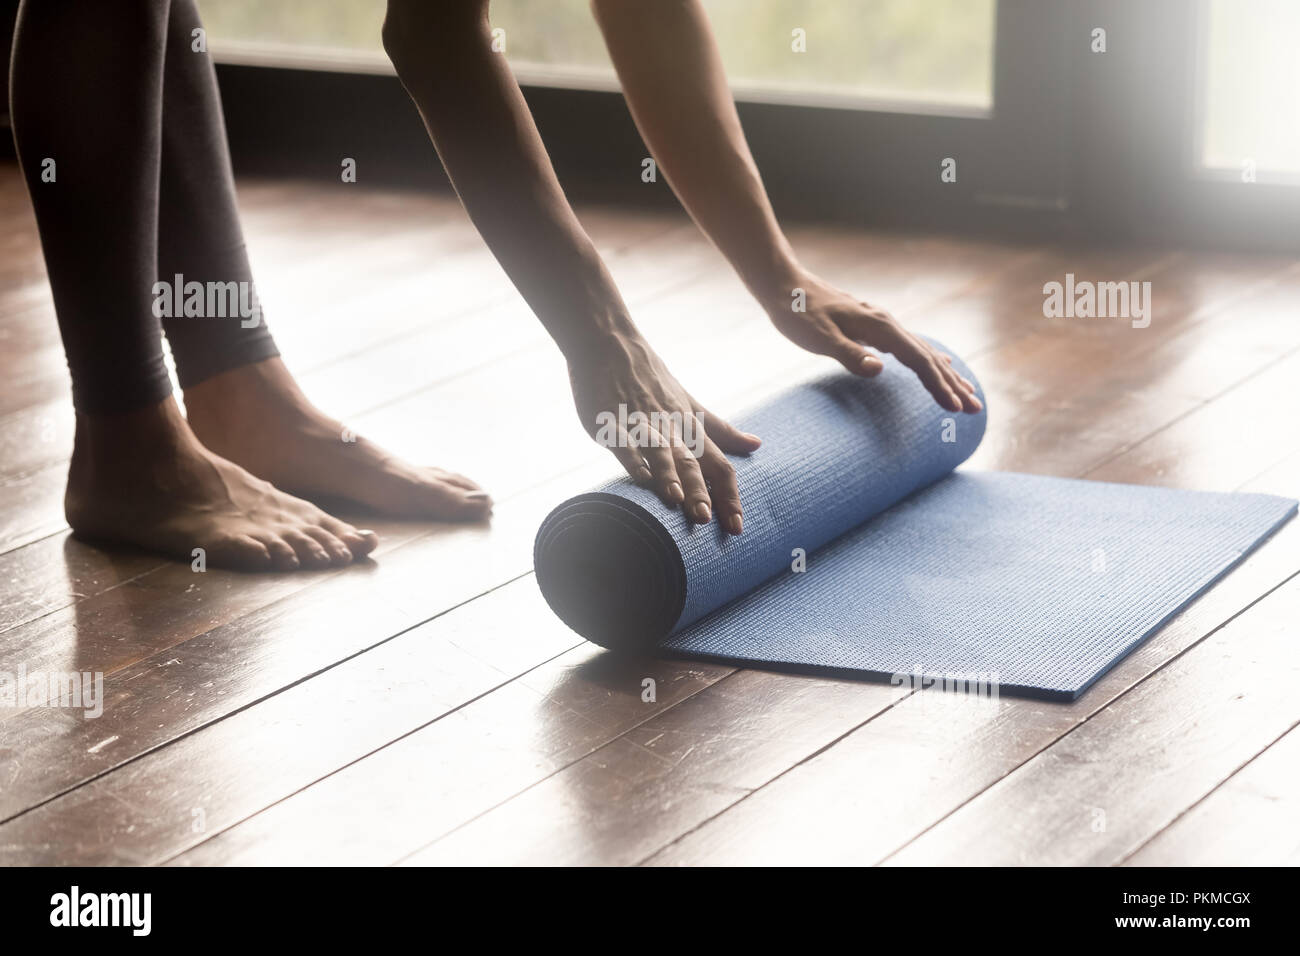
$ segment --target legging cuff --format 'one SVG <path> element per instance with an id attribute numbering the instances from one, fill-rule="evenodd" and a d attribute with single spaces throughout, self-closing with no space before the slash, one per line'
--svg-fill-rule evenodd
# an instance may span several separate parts
<path id="1" fill-rule="evenodd" d="M 186 355 L 184 363 L 177 359 L 177 378 L 182 389 L 188 388 L 224 372 L 281 355 L 271 334 L 263 328 L 258 334 L 237 340 L 221 350 L 210 350 L 199 355 Z"/>
<path id="2" fill-rule="evenodd" d="M 121 368 L 114 375 L 77 375 L 73 376 L 72 395 L 74 409 L 81 415 L 97 415 L 121 413 L 160 403 L 172 394 L 172 386 L 161 353 L 144 368 Z"/>

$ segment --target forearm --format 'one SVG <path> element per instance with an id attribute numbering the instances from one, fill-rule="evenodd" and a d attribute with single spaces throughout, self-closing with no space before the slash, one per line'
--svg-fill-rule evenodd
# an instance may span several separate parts
<path id="1" fill-rule="evenodd" d="M 691 216 L 728 259 L 749 288 L 766 306 L 775 296 L 789 302 L 789 289 L 798 273 L 796 258 L 778 223 L 744 136 L 708 19 L 698 0 L 592 0 L 592 5 L 635 121 L 660 169 Z"/>
<path id="2" fill-rule="evenodd" d="M 401 3 L 392 0 L 384 27 L 384 43 L 405 87 L 416 104 L 444 166 L 471 219 L 510 278 L 567 357 L 572 358 L 609 334 L 634 332 L 626 308 L 606 268 L 566 200 L 521 93 L 503 57 L 491 51 L 486 2 Z"/>

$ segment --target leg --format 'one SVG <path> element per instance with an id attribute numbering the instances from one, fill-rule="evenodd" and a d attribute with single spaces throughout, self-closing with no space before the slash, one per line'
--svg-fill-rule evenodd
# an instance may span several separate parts
<path id="1" fill-rule="evenodd" d="M 160 327 L 152 311 L 155 270 L 164 31 L 167 23 L 167 0 L 133 0 L 120 4 L 26 1 L 20 9 L 12 60 L 12 116 L 18 152 L 34 206 L 72 382 L 74 404 L 80 416 L 112 414 L 159 403 L 172 393 L 163 359 Z M 121 35 L 123 46 L 109 40 Z"/>
<path id="2" fill-rule="evenodd" d="M 173 400 L 162 359 L 160 331 L 152 310 L 155 279 L 163 72 L 169 0 L 27 0 L 19 11 L 12 70 L 12 111 L 16 141 L 32 198 L 72 378 L 77 427 L 65 504 L 69 524 L 79 533 L 188 558 L 202 547 L 210 564 L 251 568 L 315 566 L 346 563 L 354 556 L 339 536 L 355 541 L 358 555 L 372 549 L 375 541 L 205 450 L 191 432 Z M 53 178 L 46 181 L 47 157 L 55 161 Z"/>
<path id="3" fill-rule="evenodd" d="M 187 282 L 236 282 L 251 290 L 253 281 L 237 209 L 232 172 L 215 74 L 208 53 L 193 51 L 192 31 L 201 26 L 194 0 L 171 0 L 164 70 L 157 267 L 158 279 L 171 283 L 178 274 Z M 258 310 L 254 325 L 246 328 L 243 316 L 163 317 L 162 325 L 175 360 L 180 387 L 188 393 L 193 386 L 227 370 L 277 356 L 279 352 Z"/>
<path id="4" fill-rule="evenodd" d="M 307 496 L 350 499 L 376 511 L 408 517 L 460 520 L 482 519 L 491 511 L 491 499 L 471 480 L 443 469 L 410 465 L 363 438 L 343 442 L 343 426 L 309 402 L 283 363 L 263 323 L 245 330 L 239 318 L 184 317 L 163 320 L 176 362 L 191 427 L 206 447 L 288 491 Z M 241 229 L 217 83 L 208 55 L 191 51 L 191 32 L 201 25 L 194 0 L 172 0 L 164 94 L 158 272 L 165 281 L 180 273 L 188 281 L 252 282 Z"/>

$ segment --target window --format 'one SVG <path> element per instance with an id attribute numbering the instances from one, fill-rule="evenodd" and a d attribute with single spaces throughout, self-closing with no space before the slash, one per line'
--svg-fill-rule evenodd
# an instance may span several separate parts
<path id="1" fill-rule="evenodd" d="M 1254 176 L 1259 182 L 1300 182 L 1300 60 L 1295 46 L 1300 35 L 1300 4 L 1293 0 L 1210 0 L 1205 20 L 1201 100 L 1200 163 L 1207 169 L 1232 177 Z"/>
<path id="2" fill-rule="evenodd" d="M 831 103 L 845 106 L 887 103 L 985 111 L 992 107 L 995 0 L 791 0 L 703 0 L 717 35 L 732 85 L 741 99 Z M 218 58 L 350 69 L 387 70 L 378 36 L 385 4 L 379 0 L 202 0 L 201 9 Z M 612 88 L 616 81 L 587 0 L 492 0 L 492 25 L 504 31 L 505 50 L 521 80 L 545 85 Z"/>

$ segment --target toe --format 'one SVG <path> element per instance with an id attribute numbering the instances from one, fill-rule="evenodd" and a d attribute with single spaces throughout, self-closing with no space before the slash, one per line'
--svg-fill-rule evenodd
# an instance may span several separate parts
<path id="1" fill-rule="evenodd" d="M 293 549 L 304 567 L 318 569 L 329 567 L 332 563 L 332 558 L 322 545 L 301 529 L 296 527 L 279 529 L 279 534 Z"/>
<path id="2" fill-rule="evenodd" d="M 370 530 L 358 529 L 326 513 L 321 522 L 322 526 L 346 545 L 354 559 L 359 559 L 372 552 L 378 544 L 378 538 L 375 532 Z"/>
<path id="3" fill-rule="evenodd" d="M 249 571 L 262 571 L 274 569 L 274 558 L 264 543 L 248 535 L 224 535 L 205 545 L 208 563 L 214 566 Z"/>
<path id="4" fill-rule="evenodd" d="M 333 566 L 340 567 L 351 563 L 353 556 L 347 545 L 339 538 L 321 525 L 304 527 L 303 531 L 317 541 L 326 551 L 330 555 Z"/>
<path id="5" fill-rule="evenodd" d="M 354 558 L 359 558 L 367 555 L 374 551 L 380 541 L 375 531 L 367 529 L 354 529 L 349 526 L 348 530 L 339 536 L 347 544 L 352 551 Z"/>
<path id="6" fill-rule="evenodd" d="M 472 492 L 484 490 L 476 482 L 461 474 L 441 469 L 432 469 L 435 480 Z"/>
<path id="7" fill-rule="evenodd" d="M 470 490 L 442 481 L 430 481 L 422 487 L 419 497 L 428 516 L 436 519 L 454 521 L 469 521 L 485 519 L 491 514 L 493 503 L 489 495 L 481 490 Z"/>
<path id="8" fill-rule="evenodd" d="M 298 570 L 303 565 L 296 553 L 294 548 L 281 537 L 271 532 L 262 532 L 256 536 L 268 552 L 271 565 L 275 570 L 284 571 Z"/>

